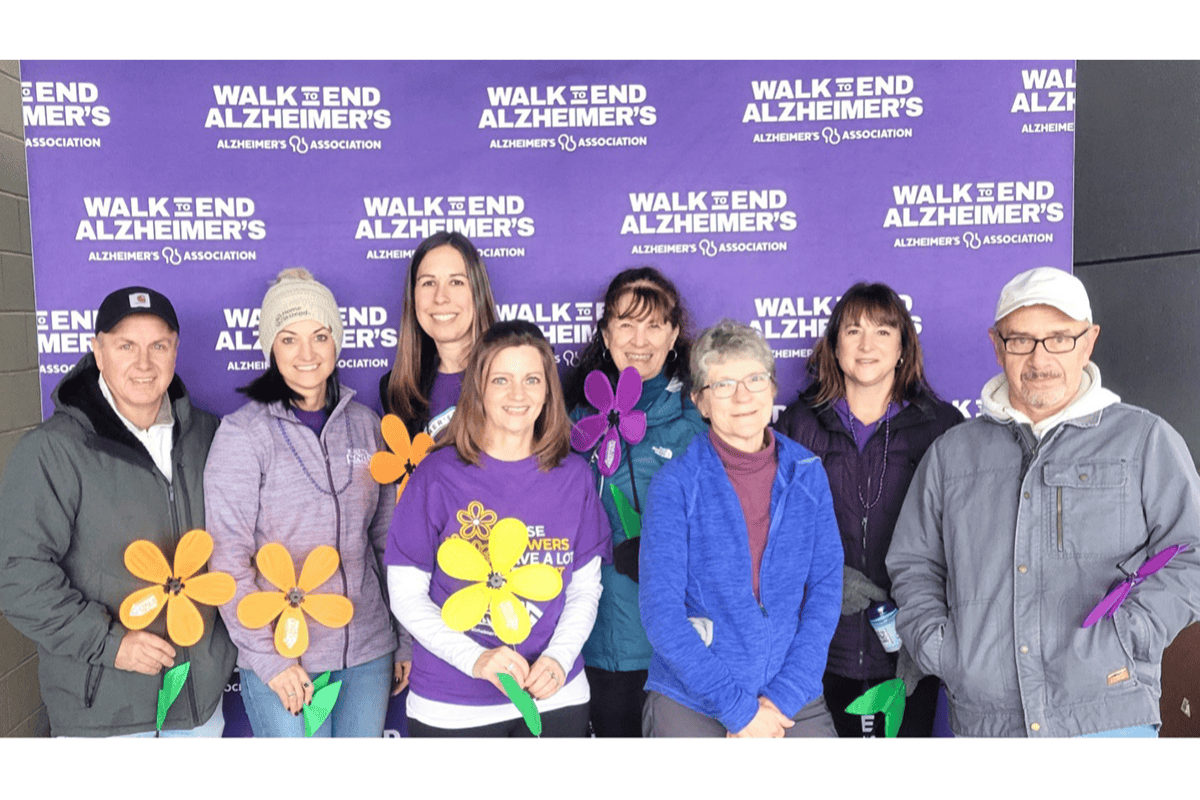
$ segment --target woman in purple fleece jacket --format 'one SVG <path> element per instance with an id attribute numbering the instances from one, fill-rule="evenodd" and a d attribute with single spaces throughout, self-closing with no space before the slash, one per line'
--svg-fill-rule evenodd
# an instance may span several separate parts
<path id="1" fill-rule="evenodd" d="M 368 460 L 382 445 L 377 415 L 352 399 L 353 391 L 338 384 L 335 367 L 343 336 L 337 304 L 331 292 L 302 268 L 283 271 L 264 297 L 260 318 L 260 342 L 271 364 L 265 373 L 242 390 L 252 401 L 221 421 L 205 469 L 205 512 L 214 543 L 211 568 L 232 574 L 237 584 L 236 597 L 219 610 L 238 651 L 243 699 L 255 736 L 303 736 L 302 707 L 313 699 L 312 677 L 331 670 L 331 682 L 342 681 L 337 704 L 315 735 L 381 737 L 389 696 L 405 686 L 412 648 L 403 630 L 399 649 L 383 590 L 381 560 L 393 506 L 394 490 L 377 484 L 368 473 Z M 277 652 L 272 624 L 250 630 L 239 622 L 237 606 L 249 593 L 280 591 L 253 567 L 255 554 L 268 542 L 283 545 L 299 573 L 308 555 L 320 545 L 334 547 L 341 562 L 332 576 L 316 588 L 319 593 L 343 595 L 354 604 L 350 624 L 340 628 L 326 627 L 301 611 L 310 645 L 295 659 Z"/>

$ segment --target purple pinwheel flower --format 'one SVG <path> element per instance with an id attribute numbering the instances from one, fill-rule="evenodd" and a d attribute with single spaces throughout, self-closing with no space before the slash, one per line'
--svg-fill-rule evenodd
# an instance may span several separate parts
<path id="1" fill-rule="evenodd" d="M 618 467 L 621 456 L 620 439 L 632 444 L 640 442 L 646 433 L 647 423 L 645 412 L 633 408 L 641 397 L 642 381 L 635 367 L 627 367 L 618 378 L 615 396 L 608 379 L 601 370 L 594 370 L 585 378 L 584 389 L 585 398 L 599 413 L 580 419 L 571 430 L 571 447 L 583 453 L 600 443 L 597 453 L 599 471 L 606 476 L 612 476 Z"/>
<path id="2" fill-rule="evenodd" d="M 1189 546 L 1184 543 L 1170 546 L 1149 558 L 1131 575 L 1124 579 L 1106 595 L 1088 615 L 1082 624 L 1082 628 L 1088 628 L 1104 617 L 1113 617 L 1120 606 L 1129 595 L 1132 589 L 1144 581 L 1151 575 L 1162 569 L 1172 559 L 1178 554 L 1187 550 Z"/>

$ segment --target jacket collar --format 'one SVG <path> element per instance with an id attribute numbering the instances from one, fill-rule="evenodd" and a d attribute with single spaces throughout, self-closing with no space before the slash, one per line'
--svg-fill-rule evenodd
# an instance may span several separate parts
<path id="1" fill-rule="evenodd" d="M 891 420 L 892 429 L 895 430 L 927 422 L 935 418 L 934 407 L 930 397 L 923 393 L 913 400 Z M 850 436 L 832 404 L 827 403 L 812 410 L 818 421 L 827 432 L 844 434 Z M 811 386 L 800 394 L 801 401 L 811 408 L 816 394 L 815 386 Z"/>
<path id="2" fill-rule="evenodd" d="M 103 438 L 119 442 L 135 449 L 145 450 L 140 442 L 127 429 L 103 395 L 99 385 L 99 372 L 93 353 L 87 353 L 60 382 L 51 395 L 57 411 L 71 416 Z M 175 375 L 168 387 L 167 394 L 175 419 L 173 437 L 177 440 L 181 430 L 186 426 L 190 418 L 190 406 L 186 389 L 180 378 Z"/>
<path id="3" fill-rule="evenodd" d="M 291 408 L 284 408 L 282 401 L 275 401 L 265 405 L 266 413 L 270 416 L 300 424 L 299 420 Z M 342 413 L 356 393 L 353 389 L 339 383 L 339 401 L 329 416 L 329 421 Z"/>

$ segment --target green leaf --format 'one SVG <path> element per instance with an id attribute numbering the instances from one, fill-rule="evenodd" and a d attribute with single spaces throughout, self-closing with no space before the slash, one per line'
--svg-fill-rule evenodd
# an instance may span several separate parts
<path id="1" fill-rule="evenodd" d="M 161 731 L 168 711 L 179 695 L 190 671 L 190 661 L 177 665 L 163 674 L 163 685 L 158 694 L 156 725 L 156 730 Z"/>
<path id="2" fill-rule="evenodd" d="M 527 726 L 532 734 L 539 737 L 542 731 L 542 725 L 539 712 L 532 698 L 527 692 L 520 688 L 516 681 L 511 675 L 502 672 L 497 675 L 510 699 L 521 713 Z"/>
<path id="3" fill-rule="evenodd" d="M 641 515 L 635 511 L 621 490 L 614 484 L 609 484 L 612 495 L 627 539 L 631 539 L 640 536 L 641 526 Z"/>
<path id="4" fill-rule="evenodd" d="M 305 736 L 310 737 L 315 733 L 331 713 L 340 693 L 341 680 L 329 685 L 329 671 L 314 681 L 314 693 L 311 703 L 302 707 L 305 727 Z M 319 683 L 321 688 L 316 688 Z"/>
<path id="5" fill-rule="evenodd" d="M 846 708 L 846 713 L 860 715 L 871 715 L 882 712 L 885 716 L 885 737 L 894 738 L 897 734 L 901 725 L 906 701 L 904 680 L 895 678 L 876 685 L 850 703 Z"/>

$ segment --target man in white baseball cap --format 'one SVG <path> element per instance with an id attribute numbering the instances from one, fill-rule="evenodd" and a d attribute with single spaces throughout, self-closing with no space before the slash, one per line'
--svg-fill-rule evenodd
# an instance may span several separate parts
<path id="1" fill-rule="evenodd" d="M 1168 423 L 1148 411 L 1125 404 L 1101 385 L 1100 371 L 1090 360 L 1099 333 L 1083 283 L 1065 271 L 1043 266 L 1017 275 L 1002 289 L 990 334 L 1001 372 L 982 388 L 982 414 L 938 438 L 919 466 L 902 509 L 887 559 L 901 636 L 918 666 L 942 678 L 949 694 L 952 730 L 964 736 L 1157 736 L 1162 652 L 1180 630 L 1200 618 L 1200 480 L 1183 439 Z M 1093 621 L 1091 612 L 1113 587 L 1149 558 L 1175 545 L 1190 546 L 1134 588 L 1112 616 Z"/>

